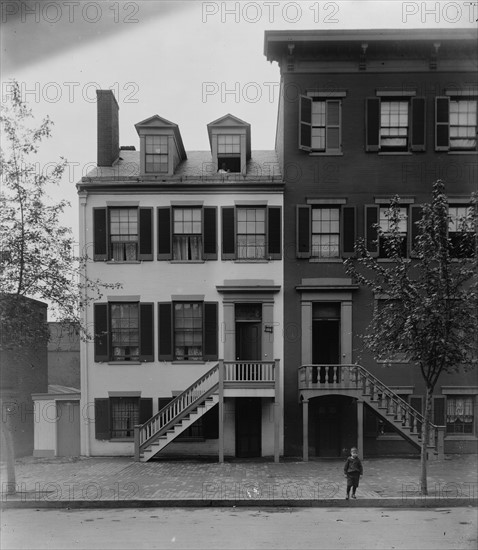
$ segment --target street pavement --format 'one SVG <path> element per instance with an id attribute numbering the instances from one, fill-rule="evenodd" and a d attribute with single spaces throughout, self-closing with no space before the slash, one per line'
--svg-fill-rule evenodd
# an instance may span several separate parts
<path id="1" fill-rule="evenodd" d="M 221 464 L 213 460 L 161 460 L 144 463 L 136 462 L 130 457 L 21 458 L 16 460 L 16 495 L 7 495 L 6 466 L 1 464 L 1 507 L 6 508 L 112 508 L 162 506 L 340 506 L 409 507 L 478 506 L 478 455 L 447 455 L 445 459 L 428 463 L 428 496 L 421 496 L 419 490 L 420 460 L 413 458 L 368 458 L 363 459 L 364 475 L 360 481 L 356 500 L 345 500 L 345 480 L 342 459 L 313 459 L 308 462 L 285 459 L 280 462 L 230 460 Z"/>

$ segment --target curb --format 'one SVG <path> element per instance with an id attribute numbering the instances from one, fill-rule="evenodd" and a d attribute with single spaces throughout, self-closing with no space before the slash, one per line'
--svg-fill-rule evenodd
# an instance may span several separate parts
<path id="1" fill-rule="evenodd" d="M 302 507 L 329 508 L 370 507 L 381 508 L 420 508 L 465 507 L 478 507 L 478 498 L 447 498 L 422 497 L 418 498 L 394 498 L 358 499 L 353 501 L 342 499 L 308 500 L 266 499 L 230 500 L 190 499 L 165 500 L 151 499 L 125 500 L 52 500 L 41 499 L 37 500 L 5 500 L 0 503 L 0 509 L 96 509 L 168 507 L 176 507 L 181 508 L 192 507 L 196 508 L 209 507 L 286 507 L 298 508 Z"/>

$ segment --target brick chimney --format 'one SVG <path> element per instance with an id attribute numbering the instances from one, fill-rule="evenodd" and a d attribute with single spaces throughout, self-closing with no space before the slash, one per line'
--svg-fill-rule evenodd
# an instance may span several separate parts
<path id="1" fill-rule="evenodd" d="M 97 90 L 97 162 L 98 166 L 112 166 L 119 156 L 119 107 L 112 90 Z"/>

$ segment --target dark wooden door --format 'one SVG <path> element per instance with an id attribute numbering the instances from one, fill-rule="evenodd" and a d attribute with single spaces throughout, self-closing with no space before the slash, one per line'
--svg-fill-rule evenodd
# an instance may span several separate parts
<path id="1" fill-rule="evenodd" d="M 262 403 L 260 398 L 236 398 L 236 457 L 241 458 L 261 457 L 261 435 L 262 413 Z"/>
<path id="2" fill-rule="evenodd" d="M 341 452 L 341 408 L 339 403 L 331 402 L 327 400 L 320 404 L 318 408 L 318 416 L 316 440 L 316 455 L 322 457 L 339 457 Z"/>
<path id="3" fill-rule="evenodd" d="M 255 360 L 257 361 L 261 359 L 261 322 L 241 321 L 236 321 L 236 360 L 242 361 L 251 360 Z"/>

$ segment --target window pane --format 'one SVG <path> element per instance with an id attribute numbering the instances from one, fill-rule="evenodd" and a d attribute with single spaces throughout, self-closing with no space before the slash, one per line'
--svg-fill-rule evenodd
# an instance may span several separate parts
<path id="1" fill-rule="evenodd" d="M 321 208 L 317 207 L 312 209 L 312 257 L 321 258 L 339 257 L 340 212 L 338 208 Z"/>
<path id="2" fill-rule="evenodd" d="M 239 208 L 237 211 L 237 241 L 238 257 L 241 259 L 261 259 L 265 258 L 265 208 Z"/>
<path id="3" fill-rule="evenodd" d="M 138 208 L 123 208 L 121 209 L 109 209 L 110 219 L 110 257 L 116 261 L 132 261 L 137 260 L 138 232 Z"/>
<path id="4" fill-rule="evenodd" d="M 460 149 L 476 149 L 477 115 L 477 100 L 450 100 L 450 144 L 451 148 Z"/>
<path id="5" fill-rule="evenodd" d="M 407 145 L 408 129 L 408 111 L 409 105 L 408 101 L 391 101 L 381 100 L 381 118 L 380 143 L 382 147 L 397 148 L 405 149 Z"/>
<path id="6" fill-rule="evenodd" d="M 139 360 L 139 307 L 137 303 L 125 303 L 115 304 L 111 303 L 110 307 L 112 352 L 113 354 L 112 360 Z"/>
<path id="7" fill-rule="evenodd" d="M 202 358 L 202 329 L 203 325 L 202 314 L 202 303 L 197 302 L 195 303 L 175 303 L 174 308 L 174 325 L 175 347 L 175 358 L 181 360 L 197 360 Z"/>
<path id="8" fill-rule="evenodd" d="M 125 398 L 111 398 L 111 429 L 113 438 L 125 438 L 134 436 L 134 426 L 139 423 L 139 398 Z"/>

